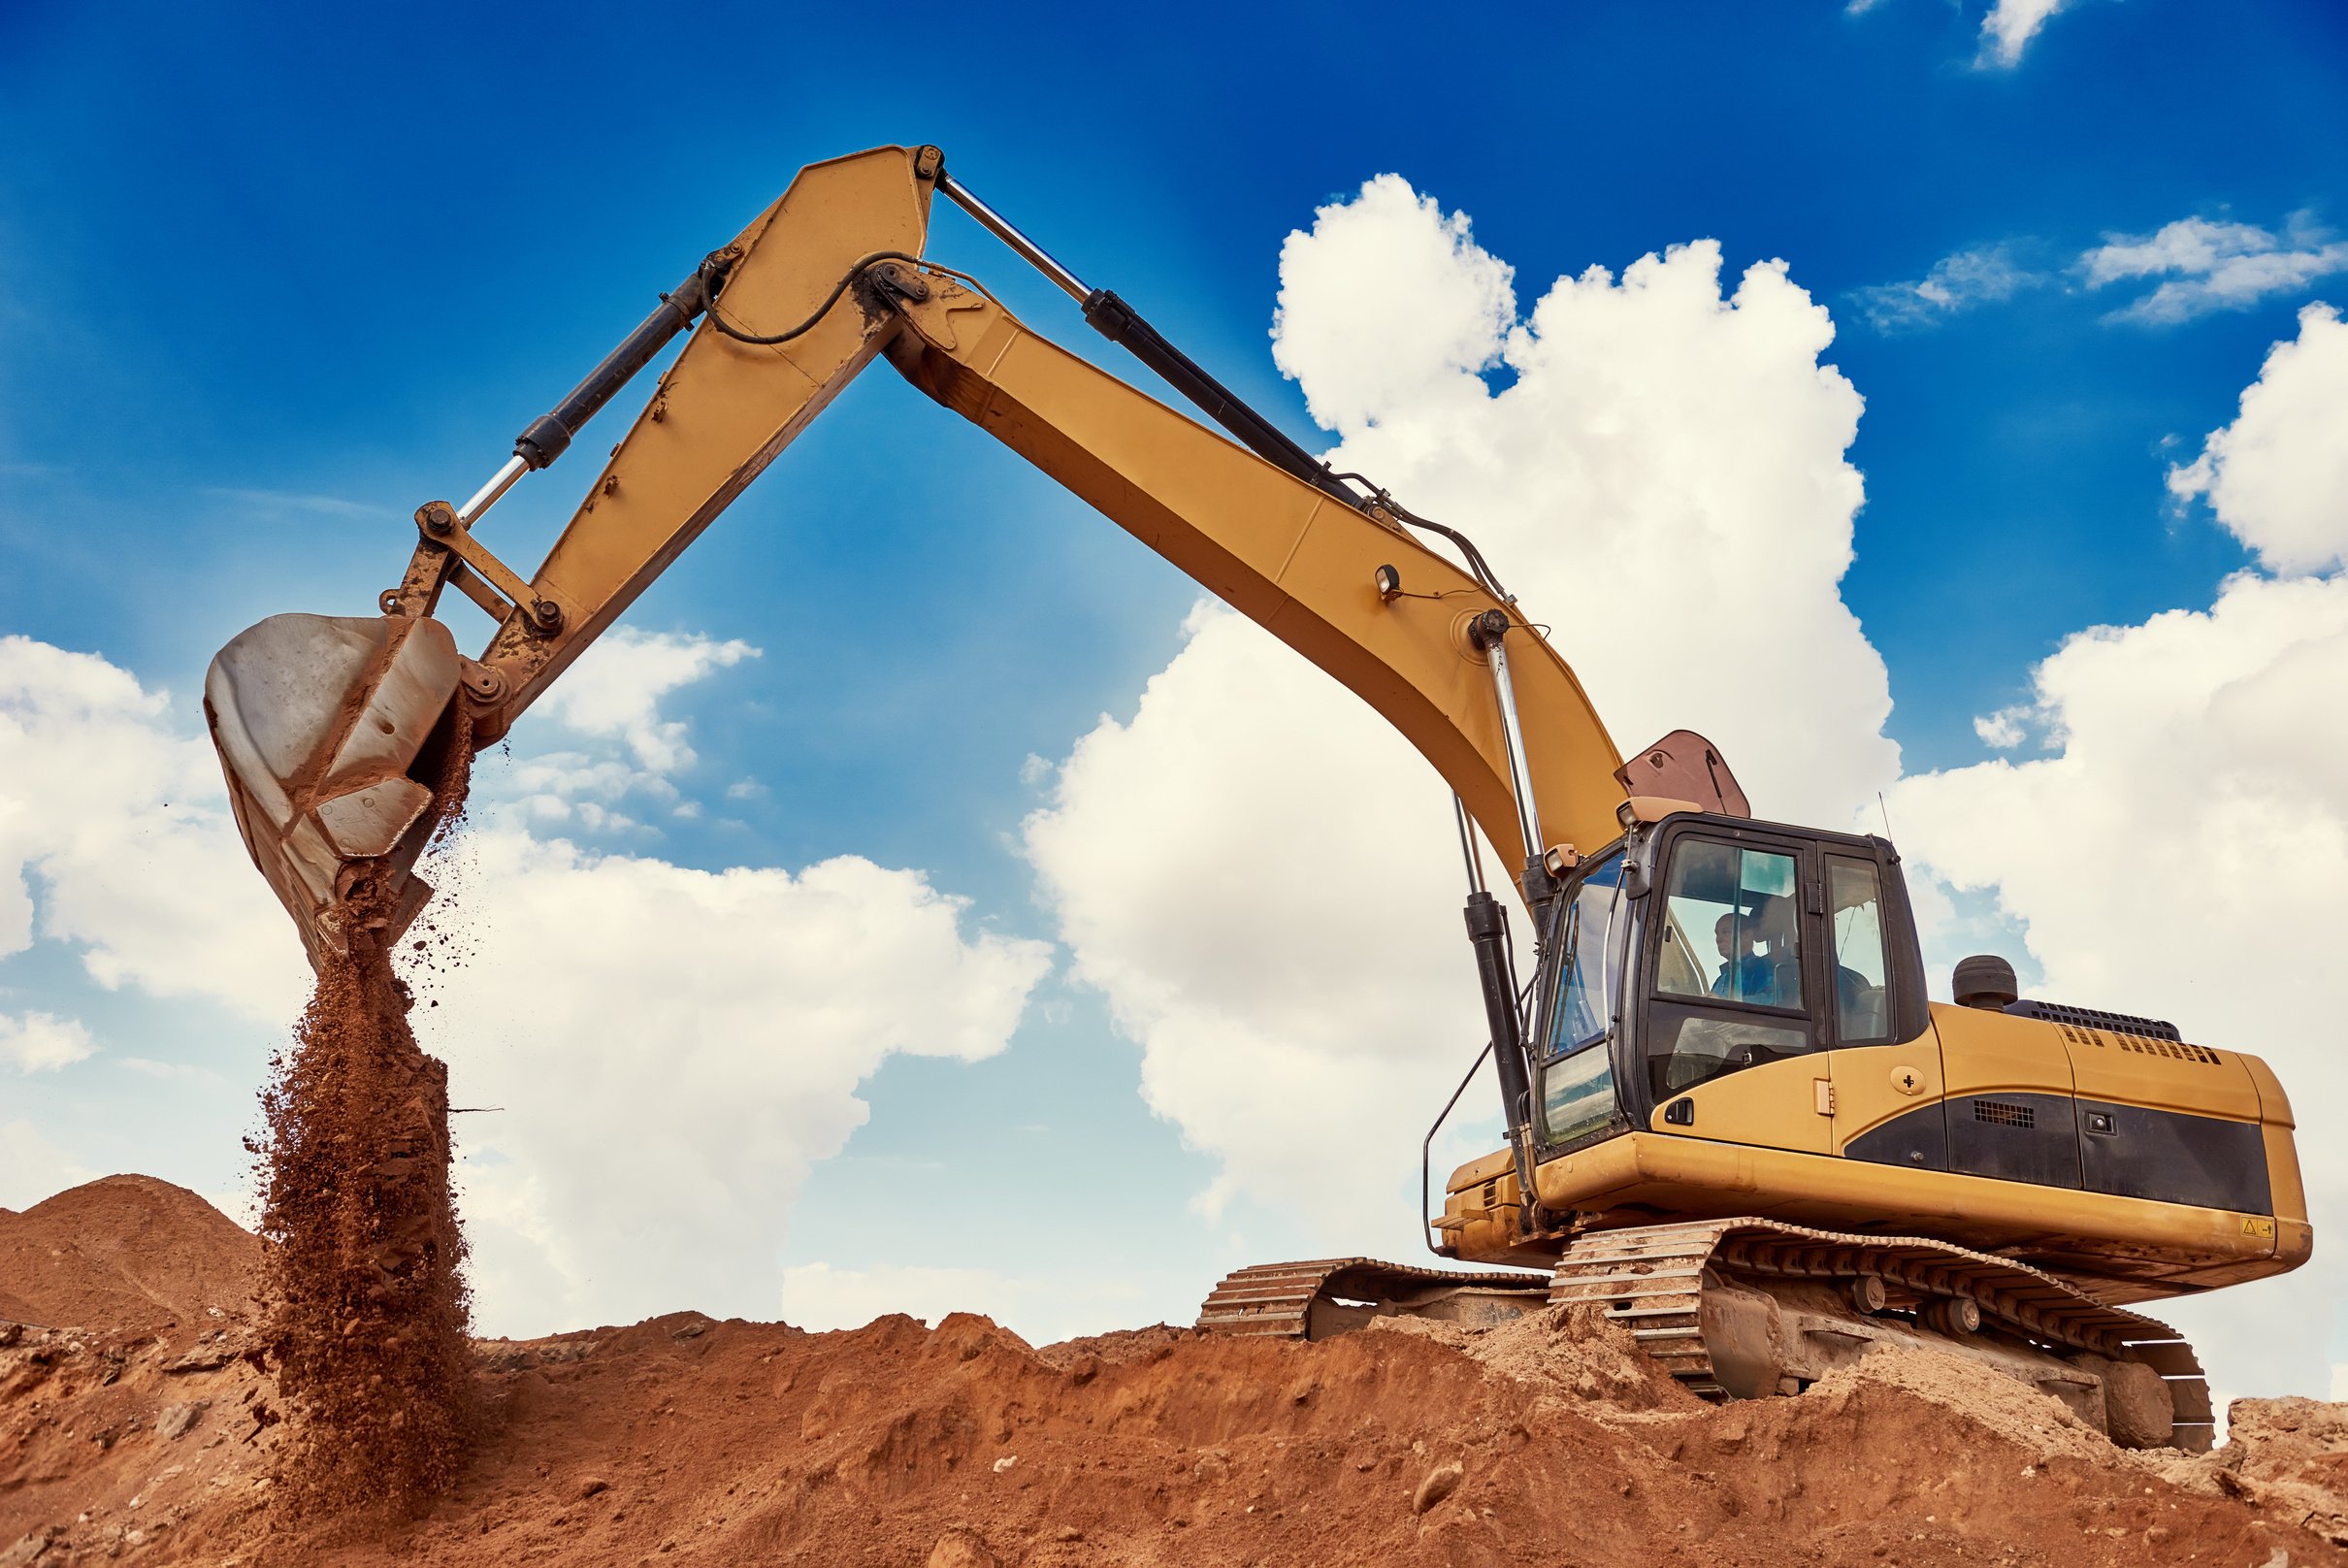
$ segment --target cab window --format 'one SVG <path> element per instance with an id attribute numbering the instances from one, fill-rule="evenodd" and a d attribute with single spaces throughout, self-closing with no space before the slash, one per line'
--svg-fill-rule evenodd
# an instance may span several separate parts
<path id="1" fill-rule="evenodd" d="M 1664 996 L 1708 996 L 1726 1002 L 1797 1010 L 1804 1007 L 1795 857 L 1771 850 L 1692 838 L 1679 840 L 1672 856 L 1664 900 L 1666 916 L 1656 988 Z"/>
<path id="2" fill-rule="evenodd" d="M 1561 912 L 1562 928 L 1559 934 L 1560 970 L 1552 1010 L 1548 1054 L 1571 1052 L 1604 1034 L 1610 1026 L 1613 1001 L 1606 972 L 1608 945 L 1614 922 L 1620 914 L 1622 858 L 1618 852 L 1585 869 Z"/>
<path id="3" fill-rule="evenodd" d="M 1661 1098 L 1745 1067 L 1809 1054 L 1818 1048 L 1818 1032 L 1805 1004 L 1801 864 L 1797 850 L 1685 836 L 1672 843 L 1661 888 L 1661 931 L 1651 951 L 1655 966 L 1642 1037 L 1649 1092 Z"/>
<path id="4" fill-rule="evenodd" d="M 1879 871 L 1874 863 L 1831 856 L 1826 861 L 1832 940 L 1836 969 L 1835 988 L 1838 1042 L 1843 1044 L 1880 1044 L 1892 1039 Z"/>

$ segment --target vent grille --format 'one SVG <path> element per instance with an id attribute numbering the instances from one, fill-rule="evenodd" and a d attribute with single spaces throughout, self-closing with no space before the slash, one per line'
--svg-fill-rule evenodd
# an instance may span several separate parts
<path id="1" fill-rule="evenodd" d="M 2220 1065 L 2220 1059 L 2214 1051 L 2193 1044 L 2165 1040 L 2122 1036 L 2119 1041 L 2121 1049 L 2137 1054 L 2156 1056 L 2212 1065 Z"/>
<path id="2" fill-rule="evenodd" d="M 1493 1209 L 1497 1203 L 1497 1179 L 1484 1182 L 1482 1191 L 1482 1206 L 1487 1210 Z"/>
<path id="3" fill-rule="evenodd" d="M 2029 1105 L 1976 1098 L 1973 1102 L 1973 1117 L 1977 1122 L 2021 1128 L 2034 1128 L 2036 1124 L 2035 1108 Z"/>
<path id="4" fill-rule="evenodd" d="M 2215 1051 L 2183 1041 L 2175 1026 L 2168 1022 L 2026 999 L 2009 1005 L 2006 1010 L 2009 1014 L 2056 1024 L 2067 1041 L 2076 1045 L 2107 1048 L 2115 1044 L 2123 1051 L 2200 1064 L 2221 1065 L 2221 1059 Z"/>
<path id="5" fill-rule="evenodd" d="M 2033 999 L 2011 1003 L 2005 1010 L 2012 1015 L 2097 1030 L 2159 1040 L 2181 1041 L 2181 1034 L 2175 1025 L 2165 1021 Z"/>

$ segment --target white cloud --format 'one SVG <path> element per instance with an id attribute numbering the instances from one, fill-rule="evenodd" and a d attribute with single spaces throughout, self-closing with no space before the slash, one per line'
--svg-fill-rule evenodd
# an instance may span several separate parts
<path id="1" fill-rule="evenodd" d="M 691 762 L 684 727 L 660 716 L 657 698 L 751 651 L 701 637 L 633 638 L 600 670 L 582 659 L 590 693 L 568 718 L 586 745 L 552 757 L 484 758 L 477 831 L 426 877 L 455 891 L 423 923 L 421 1032 L 450 1062 L 459 1104 L 507 1106 L 502 1114 L 460 1118 L 476 1280 L 486 1327 L 537 1331 L 686 1306 L 766 1316 L 775 1311 L 782 1228 L 809 1164 L 835 1152 L 866 1114 L 856 1089 L 892 1053 L 978 1059 L 1002 1048 L 1051 957 L 1047 945 L 963 930 L 964 907 L 913 873 L 842 858 L 797 872 L 765 867 L 704 872 L 650 859 L 602 857 L 529 831 L 550 800 L 575 824 L 629 791 L 675 792 L 648 768 Z M 78 943 L 100 984 L 211 997 L 278 1029 L 295 1017 L 309 985 L 298 940 L 237 839 L 209 742 L 181 735 L 172 704 L 104 659 L 10 637 L 0 649 L 0 958 L 41 940 Z M 0 1129 L 0 1191 L 38 1195 L 91 1175 L 21 1122 Z M 0 1065 L 56 1067 L 90 1052 L 80 1025 L 33 1014 L 0 1018 Z M 128 1071 L 177 1075 L 188 1070 L 152 1050 L 122 1060 Z M 519 799 L 501 768 L 532 781 Z"/>
<path id="2" fill-rule="evenodd" d="M 2024 722 L 2028 709 L 2010 708 L 1975 718 L 1973 722 L 1975 735 L 1986 744 L 1999 750 L 2010 750 L 2020 745 L 2028 735 Z"/>
<path id="3" fill-rule="evenodd" d="M 87 1030 L 78 1020 L 62 1019 L 47 1012 L 33 1011 L 16 1018 L 0 1013 L 0 1063 L 13 1063 L 21 1073 L 57 1069 L 90 1057 L 96 1048 Z"/>
<path id="4" fill-rule="evenodd" d="M 983 1315 L 1037 1346 L 1133 1325 L 1143 1306 L 1143 1291 L 1131 1283 L 1092 1273 L 1077 1279 L 1041 1279 L 1030 1272 L 1016 1276 L 990 1269 L 903 1264 L 844 1268 L 819 1261 L 783 1269 L 782 1315 L 785 1323 L 813 1331 L 858 1328 L 884 1315 L 902 1313 L 934 1324 L 950 1312 Z"/>
<path id="5" fill-rule="evenodd" d="M 1852 291 L 1852 298 L 1875 328 L 1888 332 L 1929 327 L 1980 304 L 2004 302 L 2021 290 L 2046 282 L 2044 276 L 2016 264 L 2007 245 L 1956 252 L 1936 262 L 1922 279 L 1869 286 Z"/>
<path id="6" fill-rule="evenodd" d="M 28 1121 L 21 1119 L 0 1123 L 0 1206 L 19 1212 L 62 1191 L 94 1179 L 99 1173 L 79 1163 Z"/>
<path id="7" fill-rule="evenodd" d="M 697 761 L 682 722 L 661 719 L 657 705 L 664 697 L 714 671 L 761 655 L 761 650 L 737 638 L 721 641 L 702 636 L 644 632 L 622 626 L 603 634 L 548 692 L 537 708 L 583 735 L 619 739 L 639 767 L 659 775 L 680 771 Z"/>
<path id="8" fill-rule="evenodd" d="M 2007 68 L 2017 65 L 2030 43 L 2055 14 L 2065 9 L 2071 0 L 1996 0 L 1982 19 L 1980 31 L 1980 61 Z"/>
<path id="9" fill-rule="evenodd" d="M 2218 520 L 2275 572 L 2326 571 L 2348 563 L 2348 327 L 2330 307 L 2310 306 L 2300 312 L 2299 338 L 2274 344 L 2257 380 L 2243 392 L 2236 421 L 2209 436 L 2196 461 L 2169 471 L 2168 488 L 2180 500 L 2206 498 Z"/>
<path id="10" fill-rule="evenodd" d="M 372 522 L 392 515 L 390 509 L 378 505 L 358 503 L 338 497 L 313 493 L 253 488 L 207 487 L 202 493 L 217 499 L 233 502 L 245 508 L 259 510 L 267 514 L 310 513 L 341 520 Z"/>
<path id="11" fill-rule="evenodd" d="M 2348 270 L 2348 242 L 2332 241 L 2302 213 L 2295 215 L 2282 238 L 2256 226 L 2193 217 L 2170 222 L 2150 236 L 2107 236 L 2104 244 L 2082 253 L 2079 265 L 2090 289 L 2153 278 L 2165 278 L 2156 288 L 2112 313 L 2105 319 L 2156 325 L 2171 324 L 2218 310 L 2246 309 L 2270 295 L 2301 287 L 2312 280 Z"/>
<path id="12" fill-rule="evenodd" d="M 1498 362 L 1516 310 L 1510 268 L 1472 243 L 1465 214 L 1444 215 L 1435 202 L 1390 173 L 1368 180 L 1354 200 L 1320 209 L 1313 234 L 1291 232 L 1282 249 L 1279 302 L 1273 331 L 1275 363 L 1302 383 L 1312 416 L 1325 428 L 1351 435 L 1418 405 Z M 1375 266 L 1360 268 L 1365 255 L 1375 255 Z"/>
<path id="13" fill-rule="evenodd" d="M 208 740 L 183 734 L 169 701 L 102 658 L 10 635 L 0 640 L 0 956 L 25 950 L 37 937 L 77 945 L 89 975 L 110 989 L 130 985 L 159 996 L 209 997 L 247 1017 L 281 1022 L 298 1009 L 309 976 L 287 919 L 252 866 L 229 817 L 216 763 Z"/>
<path id="14" fill-rule="evenodd" d="M 810 1165 L 837 1152 L 868 1113 L 856 1089 L 893 1053 L 975 1060 L 1002 1050 L 1051 955 L 1045 944 L 962 930 L 964 907 L 915 874 L 846 857 L 792 872 L 741 866 L 715 873 L 538 839 L 492 815 L 464 842 L 460 898 L 437 917 L 455 959 L 421 975 L 420 1037 L 449 1063 L 455 1103 L 505 1108 L 460 1119 L 464 1183 L 481 1321 L 499 1332 L 541 1332 L 586 1321 L 622 1321 L 688 1306 L 721 1315 L 773 1315 L 783 1230 Z"/>
<path id="15" fill-rule="evenodd" d="M 2045 972 L 2041 996 L 2173 1019 L 2189 1039 L 2251 1051 L 2270 1061 L 2293 1098 L 2319 1238 L 2315 1262 L 2283 1282 L 2243 1288 L 2173 1309 L 2243 1391 L 2306 1391 L 2322 1377 L 2347 1274 L 2332 1243 L 2348 1212 L 2348 1147 L 2330 1130 L 2348 1095 L 2348 1068 L 2335 1048 L 2340 905 L 2348 888 L 2348 735 L 2333 719 L 2348 689 L 2348 577 L 2241 574 L 2226 582 L 2207 610 L 2169 610 L 2137 625 L 2080 632 L 2036 670 L 2034 720 L 2057 749 L 2032 762 L 1996 761 L 1901 782 L 1891 799 L 1904 851 L 1960 888 L 1984 891 L 2025 929 L 2029 955 Z M 2326 311 L 2307 312 L 2298 343 L 2276 349 L 2235 424 L 2213 435 L 2188 489 L 2211 493 L 2222 520 L 2275 564 L 2339 561 L 2348 474 L 2325 450 L 2348 439 L 2348 409 L 2335 374 L 2316 374 L 2337 352 L 2341 326 Z"/>
<path id="16" fill-rule="evenodd" d="M 1521 325 L 1506 314 L 1509 270 L 1476 246 L 1464 220 L 1384 176 L 1285 245 L 1278 354 L 1318 412 L 1347 434 L 1332 461 L 1375 474 L 1414 507 L 1476 536 L 1578 670 L 1616 737 L 1636 745 L 1684 723 L 1714 737 L 1765 815 L 1840 824 L 1897 774 L 1884 669 L 1838 594 L 1862 483 L 1844 458 L 1862 404 L 1845 379 L 1817 359 L 1833 335 L 1826 313 L 1773 262 L 1753 266 L 1724 299 L 1718 246 L 1707 241 L 1555 282 Z M 1292 1211 L 1302 1192 L 1327 1246 L 1415 1245 L 1406 1215 L 1419 1135 L 1478 1046 L 1482 1021 L 1458 908 L 1464 889 L 1444 784 L 1380 719 L 1248 621 L 1201 608 L 1174 663 L 1153 679 L 1130 724 L 1104 719 L 1061 765 L 1051 803 L 1028 821 L 1026 842 L 1084 979 L 1105 991 L 1120 1028 L 1142 1043 L 1145 1097 L 1222 1166 L 1207 1208 L 1244 1192 Z M 1494 393 L 1475 372 L 1497 361 L 1516 379 Z"/>

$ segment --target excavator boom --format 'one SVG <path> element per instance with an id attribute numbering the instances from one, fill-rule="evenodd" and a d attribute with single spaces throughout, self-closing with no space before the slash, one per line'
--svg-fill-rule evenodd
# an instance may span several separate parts
<path id="1" fill-rule="evenodd" d="M 314 953 L 337 944 L 351 887 L 388 881 L 397 926 L 424 901 L 411 880 L 437 748 L 459 707 L 476 744 L 495 740 L 866 366 L 883 357 L 929 396 L 977 424 L 1360 696 L 1429 759 L 1496 846 L 1593 845 L 1614 834 L 1620 757 L 1570 668 L 1484 573 L 1476 556 L 1458 564 L 1413 538 L 1386 497 L 1355 495 L 1180 355 L 1110 294 L 1086 290 L 1088 314 L 1249 440 L 1254 451 L 1188 418 L 1033 332 L 966 277 L 920 260 L 944 163 L 936 148 L 889 147 L 806 167 L 780 199 L 716 253 L 556 411 L 526 429 L 505 468 L 464 506 L 425 506 L 408 570 L 373 618 L 274 617 L 231 643 L 210 672 L 207 706 L 248 846 Z M 538 569 L 525 580 L 474 535 L 480 517 L 520 474 L 553 461 L 586 418 L 696 310 L 703 316 Z M 500 623 L 478 660 L 457 660 L 434 612 L 452 584 Z M 1504 635 L 1517 726 L 1495 698 L 1493 646 Z M 1072 294 L 1083 287 L 973 200 L 981 218 L 1037 257 Z M 364 741 L 365 769 L 342 765 L 353 735 Z M 905 459 L 920 462 L 928 443 L 909 431 Z"/>

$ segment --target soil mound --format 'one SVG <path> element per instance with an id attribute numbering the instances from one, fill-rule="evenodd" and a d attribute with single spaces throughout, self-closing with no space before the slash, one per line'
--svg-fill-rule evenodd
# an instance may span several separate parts
<path id="1" fill-rule="evenodd" d="M 239 1312 L 250 1307 L 260 1243 L 192 1191 L 145 1176 L 119 1174 L 69 1190 L 22 1212 L 0 1210 L 0 1318 L 49 1326 L 105 1325 L 115 1328 L 150 1327 L 202 1316 L 208 1308 Z"/>
<path id="2" fill-rule="evenodd" d="M 284 1505 L 276 1476 L 301 1460 L 279 1421 L 279 1370 L 252 1356 L 262 1320 L 243 1307 L 166 1329 L 96 1322 L 81 1332 L 0 1329 L 0 1565 L 44 1568 L 116 1561 L 343 1565 L 824 1564 L 993 1568 L 1388 1562 L 1413 1565 L 1922 1564 L 2348 1563 L 2335 1544 L 2348 1478 L 2348 1407 L 2302 1401 L 2236 1402 L 2232 1444 L 2207 1456 L 2124 1453 L 2074 1422 L 2058 1402 L 1968 1364 L 1913 1356 L 1875 1357 L 1799 1397 L 1707 1407 L 1652 1377 L 1609 1328 L 1548 1313 L 1497 1329 L 1392 1325 L 1315 1344 L 1208 1337 L 1163 1325 L 1036 1349 L 980 1317 L 884 1318 L 858 1331 L 823 1333 L 685 1314 L 534 1341 L 473 1341 L 467 1363 L 481 1424 L 454 1484 L 419 1519 L 323 1523 Z M 20 1254 L 11 1283 L 38 1295 L 85 1265 L 64 1249 Z M 217 1234 L 216 1217 L 188 1215 L 194 1234 Z"/>

